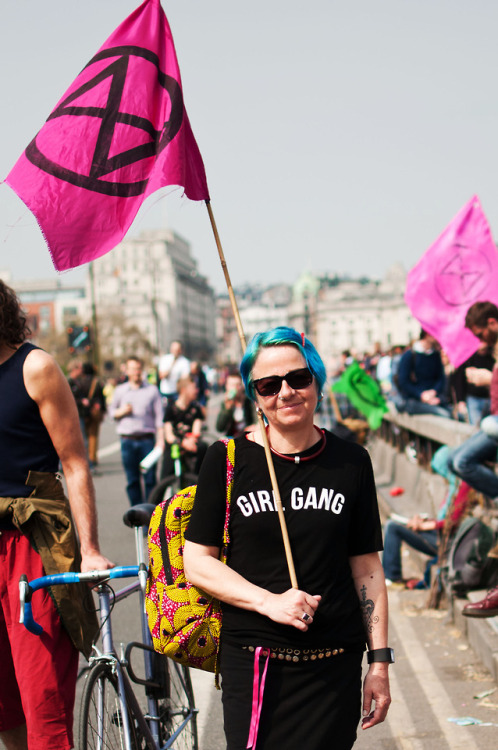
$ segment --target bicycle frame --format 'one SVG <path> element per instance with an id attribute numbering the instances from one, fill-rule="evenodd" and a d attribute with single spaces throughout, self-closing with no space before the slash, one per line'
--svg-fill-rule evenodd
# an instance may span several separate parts
<path id="1" fill-rule="evenodd" d="M 198 710 L 190 706 L 183 720 L 164 745 L 160 745 L 160 723 L 158 699 L 146 689 L 147 713 L 143 714 L 132 687 L 131 682 L 151 688 L 159 688 L 160 684 L 154 681 L 154 653 L 145 610 L 145 590 L 147 575 L 142 527 L 135 526 L 135 540 L 138 565 L 117 567 L 109 570 L 84 573 L 67 573 L 44 576 L 29 583 L 24 575 L 19 582 L 21 604 L 20 620 L 33 634 L 40 635 L 44 629 L 32 618 L 31 597 L 36 590 L 49 586 L 64 583 L 90 582 L 95 581 L 99 602 L 98 612 L 102 645 L 101 651 L 94 645 L 94 653 L 90 658 L 90 665 L 100 662 L 110 664 L 118 684 L 118 696 L 126 750 L 134 750 L 131 743 L 132 733 L 128 717 L 131 711 L 148 746 L 157 750 L 169 750 Z M 142 642 L 131 641 L 118 657 L 113 638 L 111 614 L 114 604 L 137 592 L 139 596 L 141 618 Z M 131 666 L 130 654 L 133 648 L 139 648 L 143 651 L 145 680 L 136 676 Z M 127 577 L 139 578 L 115 593 L 108 585 L 109 580 Z M 99 737 L 103 738 L 103 694 L 98 697 L 100 715 Z"/>

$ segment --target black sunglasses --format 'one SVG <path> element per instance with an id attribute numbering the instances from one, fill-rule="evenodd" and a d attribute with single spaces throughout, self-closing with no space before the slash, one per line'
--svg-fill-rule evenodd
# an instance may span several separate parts
<path id="1" fill-rule="evenodd" d="M 291 389 L 298 390 L 309 387 L 313 381 L 313 375 L 307 366 L 306 368 L 297 369 L 289 372 L 283 376 L 279 376 L 275 375 L 261 378 L 253 381 L 253 385 L 256 391 L 260 396 L 265 397 L 273 396 L 279 393 L 281 389 L 283 380 L 287 383 Z"/>

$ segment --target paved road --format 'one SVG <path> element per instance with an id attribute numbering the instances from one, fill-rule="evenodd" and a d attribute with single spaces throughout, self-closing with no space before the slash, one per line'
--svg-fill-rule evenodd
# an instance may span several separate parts
<path id="1" fill-rule="evenodd" d="M 96 489 L 99 520 L 99 534 L 102 551 L 118 565 L 136 564 L 134 532 L 122 523 L 122 516 L 129 506 L 125 490 L 125 479 L 120 457 L 119 446 L 113 424 L 107 420 L 102 427 L 99 473 L 94 479 Z M 192 676 L 197 704 L 199 708 L 199 728 L 202 739 L 200 749 L 221 750 L 224 746 L 221 711 L 220 692 L 214 688 L 214 675 L 192 670 Z M 134 596 L 116 607 L 112 620 L 116 644 L 135 639 L 140 632 L 140 620 Z M 75 742 L 78 736 L 79 702 L 84 677 L 78 683 L 75 719 Z M 80 666 L 86 666 L 86 661 L 81 657 Z M 118 581 L 116 589 L 122 587 Z"/>
<path id="2" fill-rule="evenodd" d="M 397 661 L 391 669 L 393 702 L 388 719 L 382 726 L 360 733 L 355 748 L 362 750 L 494 750 L 498 747 L 498 691 L 489 674 L 479 663 L 465 640 L 445 618 L 446 612 L 425 609 L 426 592 L 390 591 L 390 644 L 396 649 Z M 103 551 L 118 564 L 134 563 L 133 533 L 121 523 L 122 513 L 128 508 L 118 446 L 112 424 L 104 423 L 102 444 L 101 475 L 96 477 L 100 532 Z M 220 694 L 214 688 L 212 675 L 193 671 L 197 702 L 200 709 L 201 750 L 224 750 L 221 713 Z M 138 617 L 129 603 L 117 610 L 113 618 L 118 634 L 118 640 L 130 640 L 138 631 Z M 466 716 L 489 723 L 493 726 L 474 725 L 458 726 L 448 719 Z M 484 697 L 487 691 L 496 691 Z"/>

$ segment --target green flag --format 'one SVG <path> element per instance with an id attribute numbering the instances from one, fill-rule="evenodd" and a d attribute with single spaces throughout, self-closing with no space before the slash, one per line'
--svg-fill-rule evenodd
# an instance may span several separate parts
<path id="1" fill-rule="evenodd" d="M 372 430 L 377 430 L 381 423 L 383 414 L 388 411 L 386 401 L 377 382 L 362 369 L 356 361 L 346 369 L 339 379 L 332 387 L 331 391 L 345 394 L 351 403 L 359 412 L 365 416 Z"/>

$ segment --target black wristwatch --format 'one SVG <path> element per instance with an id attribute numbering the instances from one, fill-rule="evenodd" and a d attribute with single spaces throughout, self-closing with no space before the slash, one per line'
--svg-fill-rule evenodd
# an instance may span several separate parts
<path id="1" fill-rule="evenodd" d="M 370 650 L 367 654 L 367 659 L 369 665 L 375 662 L 395 663 L 394 650 L 388 647 L 386 648 L 382 648 Z"/>

